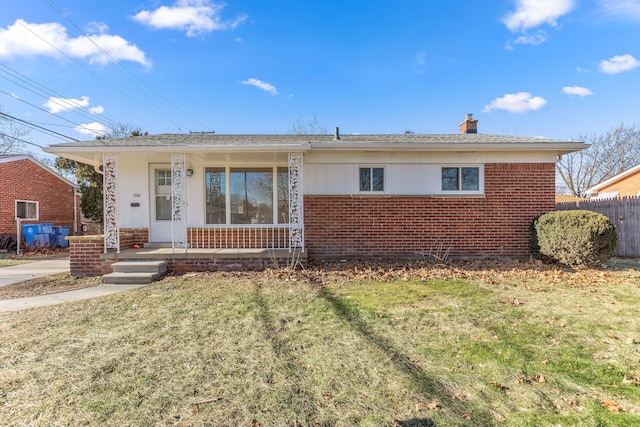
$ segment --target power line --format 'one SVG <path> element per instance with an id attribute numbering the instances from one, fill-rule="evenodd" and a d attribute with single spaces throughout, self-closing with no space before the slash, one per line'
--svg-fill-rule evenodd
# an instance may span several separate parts
<path id="1" fill-rule="evenodd" d="M 0 93 L 3 93 L 17 100 L 33 107 L 39 110 L 72 124 L 79 128 L 98 134 L 98 133 L 91 129 L 85 127 L 84 125 L 78 124 L 67 119 L 56 115 L 48 111 L 47 110 L 18 97 L 16 97 L 13 95 L 0 89 Z"/>
<path id="2" fill-rule="evenodd" d="M 137 87 L 137 85 L 127 76 L 130 76 L 143 85 L 155 95 L 164 101 L 168 105 L 181 113 L 188 118 L 199 124 L 204 128 L 208 128 L 211 126 L 206 125 L 188 114 L 179 107 L 171 102 L 132 72 L 123 64 L 117 61 L 105 50 L 90 36 L 83 30 L 72 20 L 51 0 L 45 0 L 52 8 L 83 35 L 104 55 L 108 58 L 110 62 L 117 66 L 129 81 Z M 153 101 L 138 87 L 141 94 L 151 102 Z M 182 130 L 178 124 L 169 119 L 178 129 Z"/>
<path id="3" fill-rule="evenodd" d="M 70 140 L 74 142 L 80 142 L 76 139 L 51 130 L 34 124 L 30 122 L 13 116 L 0 111 L 0 116 L 4 117 L 10 120 L 12 120 L 34 129 L 45 133 L 49 133 L 51 136 L 55 136 L 64 138 Z"/>
<path id="4" fill-rule="evenodd" d="M 49 101 L 63 108 L 79 115 L 85 118 L 96 121 L 106 121 L 110 127 L 116 127 L 118 123 L 103 115 L 97 116 L 85 110 L 84 107 L 58 93 L 10 68 L 4 64 L 0 64 L 0 67 L 10 70 L 13 74 L 1 69 L 0 71 L 5 73 L 20 80 L 41 92 L 39 93 L 34 90 L 27 87 L 20 83 L 1 75 L 0 76 L 6 80 L 38 96 L 45 98 Z M 55 95 L 61 99 L 67 100 L 68 104 L 66 105 L 63 103 L 51 98 L 55 98 L 51 94 Z M 69 104 L 76 106 L 78 108 L 69 108 Z M 50 114 L 56 115 L 50 111 L 46 111 Z M 78 126 L 82 126 L 81 125 L 74 123 Z"/>
<path id="5" fill-rule="evenodd" d="M 49 42 L 3 9 L 0 7 L 0 11 L 14 20 L 25 29 L 55 50 L 95 77 L 134 102 L 142 106 L 152 112 L 160 116 L 173 124 L 182 132 L 182 129 L 171 118 L 147 105 L 134 98 L 105 79 L 94 72 L 72 57 Z"/>
<path id="6" fill-rule="evenodd" d="M 0 137 L 10 138 L 20 142 L 23 143 L 35 146 L 39 148 L 42 148 L 42 146 L 36 144 L 22 139 L 17 137 L 0 132 Z"/>

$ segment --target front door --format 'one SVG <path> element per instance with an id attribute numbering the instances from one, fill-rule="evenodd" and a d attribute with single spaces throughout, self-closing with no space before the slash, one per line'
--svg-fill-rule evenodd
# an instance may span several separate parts
<path id="1" fill-rule="evenodd" d="M 150 242 L 172 242 L 172 175 L 170 165 L 161 164 L 151 165 L 150 172 L 150 193 L 151 197 L 150 204 L 151 208 L 150 229 Z"/>

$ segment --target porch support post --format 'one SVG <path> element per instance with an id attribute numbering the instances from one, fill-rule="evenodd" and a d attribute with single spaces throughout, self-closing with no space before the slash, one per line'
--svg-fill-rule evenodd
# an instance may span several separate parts
<path id="1" fill-rule="evenodd" d="M 104 214 L 104 252 L 106 253 L 108 249 L 116 249 L 119 254 L 120 251 L 120 239 L 118 225 L 118 191 L 117 187 L 118 181 L 118 156 L 114 153 L 103 153 L 103 192 Z"/>
<path id="2" fill-rule="evenodd" d="M 289 250 L 291 251 L 295 248 L 300 248 L 304 253 L 304 222 L 303 199 L 303 153 L 289 153 L 288 160 L 289 184 L 289 218 L 290 228 L 289 237 L 290 241 Z"/>
<path id="3" fill-rule="evenodd" d="M 172 248 L 174 252 L 176 248 L 184 249 L 185 253 L 187 252 L 187 243 L 186 192 L 186 156 L 183 152 L 182 154 L 171 154 L 171 161 L 172 187 Z"/>

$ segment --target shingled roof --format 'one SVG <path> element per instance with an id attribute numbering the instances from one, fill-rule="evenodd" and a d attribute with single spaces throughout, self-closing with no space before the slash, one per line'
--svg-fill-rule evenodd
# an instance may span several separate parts
<path id="1" fill-rule="evenodd" d="M 138 136 L 116 139 L 100 139 L 51 145 L 52 148 L 69 148 L 73 147 L 82 148 L 153 147 L 251 147 L 275 146 L 293 148 L 297 147 L 302 148 L 316 145 L 323 146 L 327 143 L 349 145 L 356 146 L 360 144 L 366 145 L 373 144 L 405 144 L 428 145 L 453 144 L 561 144 L 569 143 L 580 144 L 569 140 L 549 139 L 545 138 L 481 134 L 342 134 L 339 140 L 335 140 L 333 135 L 250 134 L 229 134 L 192 133 L 188 134 L 165 134 Z"/>

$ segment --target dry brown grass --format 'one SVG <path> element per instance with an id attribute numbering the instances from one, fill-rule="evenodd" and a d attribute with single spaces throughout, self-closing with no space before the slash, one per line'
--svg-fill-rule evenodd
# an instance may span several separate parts
<path id="1" fill-rule="evenodd" d="M 10 285 L 0 287 L 0 300 L 3 300 L 44 295 L 69 291 L 99 285 L 101 280 L 99 277 L 85 278 L 74 277 L 67 273 L 60 273 L 60 274 L 33 279 Z"/>
<path id="2" fill-rule="evenodd" d="M 345 426 L 552 425 L 633 425 L 639 421 L 640 386 L 632 382 L 640 375 L 640 322 L 637 314 L 640 273 L 634 270 L 566 270 L 535 263 L 466 263 L 455 268 L 349 263 L 338 265 L 325 264 L 306 271 L 276 271 L 246 274 L 224 273 L 169 277 L 139 290 L 76 303 L 0 315 L 0 425 L 140 425 L 291 426 L 298 425 Z"/>

